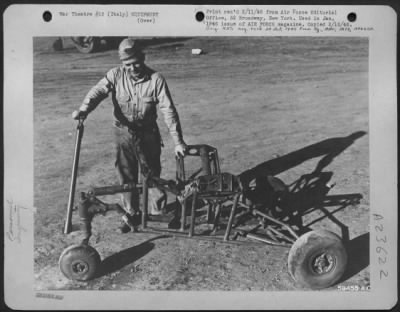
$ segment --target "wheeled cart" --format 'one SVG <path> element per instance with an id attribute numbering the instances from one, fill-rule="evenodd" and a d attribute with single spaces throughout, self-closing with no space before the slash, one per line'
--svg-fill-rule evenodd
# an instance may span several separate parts
<path id="1" fill-rule="evenodd" d="M 223 243 L 272 245 L 290 248 L 288 259 L 288 269 L 293 278 L 301 285 L 314 289 L 326 288 L 336 283 L 344 273 L 347 262 L 347 253 L 340 237 L 326 230 L 312 231 L 299 235 L 295 229 L 276 213 L 283 198 L 287 195 L 288 189 L 278 177 L 268 176 L 267 180 L 270 185 L 273 207 L 260 207 L 250 203 L 246 196 L 249 186 L 243 185 L 238 176 L 225 172 L 221 172 L 217 149 L 208 145 L 188 145 L 187 156 L 176 158 L 176 180 L 168 180 L 152 177 L 143 177 L 139 183 L 92 188 L 86 192 L 81 192 L 77 210 L 79 214 L 82 237 L 79 242 L 65 249 L 60 257 L 59 263 L 62 273 L 68 278 L 74 280 L 89 280 L 95 277 L 101 262 L 101 258 L 97 251 L 89 243 L 92 233 L 91 222 L 96 215 L 105 213 L 110 210 L 115 210 L 124 215 L 125 211 L 117 204 L 106 204 L 97 197 L 135 190 L 141 195 L 142 213 L 140 222 L 133 231 L 165 234 L 174 237 L 219 241 Z M 163 222 L 149 217 L 148 210 L 148 187 L 157 187 L 174 195 L 177 203 L 172 219 L 166 220 L 170 227 L 155 226 Z M 81 141 L 84 127 L 82 118 L 78 123 L 67 218 L 64 229 L 65 234 L 71 232 L 74 197 Z M 244 225 L 240 221 L 245 214 L 249 221 Z M 195 165 L 189 168 L 188 161 Z M 203 216 L 198 212 L 205 212 Z"/>

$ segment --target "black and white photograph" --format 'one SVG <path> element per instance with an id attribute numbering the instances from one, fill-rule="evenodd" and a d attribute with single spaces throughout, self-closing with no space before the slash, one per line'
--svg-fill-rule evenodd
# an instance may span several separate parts
<path id="1" fill-rule="evenodd" d="M 4 200 L 10 210 L 4 239 L 19 245 L 26 235 L 32 233 L 32 288 L 37 300 L 49 300 L 60 305 L 68 293 L 88 293 L 99 299 L 108 292 L 142 294 L 174 294 L 178 297 L 209 292 L 213 295 L 238 293 L 242 296 L 279 293 L 300 294 L 368 295 L 374 291 L 372 262 L 381 264 L 378 279 L 389 275 L 383 262 L 398 251 L 388 251 L 384 230 L 390 215 L 370 207 L 381 189 L 371 190 L 375 155 L 371 152 L 377 139 L 373 124 L 371 69 L 371 39 L 364 35 L 280 35 L 266 36 L 246 34 L 224 35 L 178 33 L 151 35 L 134 28 L 123 33 L 98 35 L 83 31 L 36 34 L 31 37 L 32 125 L 28 133 L 32 138 L 32 158 L 26 162 L 32 166 L 32 230 L 20 225 L 30 207 L 18 204 L 15 195 Z M 11 162 L 23 170 L 25 163 Z"/>
<path id="2" fill-rule="evenodd" d="M 369 289 L 369 237 L 368 42 L 367 38 L 273 37 L 140 38 L 128 36 L 124 38 L 102 38 L 92 37 L 34 38 L 34 83 L 35 205 L 38 209 L 35 219 L 35 276 L 37 289 L 154 290 L 275 290 L 320 289 L 337 290 L 337 286 L 355 285 Z M 72 225 L 83 224 L 82 233 L 71 238 L 61 232 L 68 217 L 66 207 L 70 194 L 72 170 L 76 191 L 71 220 Z M 143 212 L 144 181 L 149 184 L 145 219 Z M 160 229 L 160 233 L 146 233 L 146 227 Z M 131 189 L 118 189 L 118 185 L 133 184 Z"/>

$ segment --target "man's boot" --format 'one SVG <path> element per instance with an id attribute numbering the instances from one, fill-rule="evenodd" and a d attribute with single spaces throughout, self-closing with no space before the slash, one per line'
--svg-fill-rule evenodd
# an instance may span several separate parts
<path id="1" fill-rule="evenodd" d="M 118 228 L 119 232 L 123 234 L 131 231 L 135 232 L 137 231 L 137 227 L 140 225 L 141 221 L 141 212 L 138 212 L 133 215 L 126 213 L 122 216 L 122 219 L 120 227 Z"/>

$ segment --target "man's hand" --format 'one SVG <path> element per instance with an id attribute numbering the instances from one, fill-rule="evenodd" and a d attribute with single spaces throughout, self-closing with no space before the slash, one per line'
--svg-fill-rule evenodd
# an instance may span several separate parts
<path id="1" fill-rule="evenodd" d="M 74 111 L 72 114 L 72 118 L 76 120 L 85 119 L 87 117 L 88 113 L 85 111 L 77 110 L 79 111 Z"/>
<path id="2" fill-rule="evenodd" d="M 185 156 L 186 148 L 187 150 L 187 146 L 184 142 L 183 144 L 176 145 L 175 148 L 175 154 L 178 158 L 180 156 L 184 157 Z"/>

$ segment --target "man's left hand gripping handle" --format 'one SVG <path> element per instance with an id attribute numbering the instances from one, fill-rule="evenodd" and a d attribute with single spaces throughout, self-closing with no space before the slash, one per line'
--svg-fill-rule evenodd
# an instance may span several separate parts
<path id="1" fill-rule="evenodd" d="M 72 113 L 72 118 L 76 120 L 82 120 L 86 119 L 86 118 L 88 114 L 88 112 L 87 111 L 77 110 Z"/>

